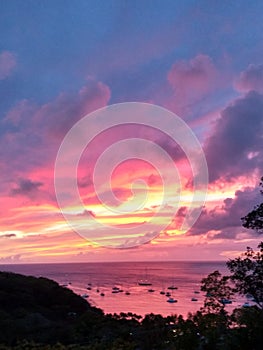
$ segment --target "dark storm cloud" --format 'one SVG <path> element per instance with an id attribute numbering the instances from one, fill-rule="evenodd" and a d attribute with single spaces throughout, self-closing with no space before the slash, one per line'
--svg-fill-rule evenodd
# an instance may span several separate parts
<path id="1" fill-rule="evenodd" d="M 253 207 L 255 204 L 260 202 L 260 194 L 257 188 L 253 189 L 249 188 L 245 188 L 245 189 L 241 191 L 237 191 L 234 198 L 226 198 L 223 202 L 221 207 L 216 207 L 210 210 L 204 209 L 196 224 L 191 230 L 189 234 L 192 235 L 196 235 L 203 234 L 210 231 L 220 231 L 216 234 L 216 238 L 226 238 L 231 239 L 235 238 L 238 233 L 245 231 L 242 227 L 241 217 L 245 216 Z"/>
<path id="2" fill-rule="evenodd" d="M 38 190 L 43 184 L 42 182 L 34 181 L 33 181 L 29 179 L 20 179 L 17 184 L 17 187 L 13 188 L 11 191 L 11 195 L 15 196 L 18 195 L 29 195 Z"/>
<path id="3" fill-rule="evenodd" d="M 208 139 L 205 145 L 205 149 L 208 165 L 210 181 L 214 181 L 220 178 L 224 178 L 226 180 L 230 180 L 239 175 L 247 175 L 256 169 L 262 169 L 263 153 L 263 142 L 262 138 L 263 132 L 263 95 L 256 92 L 249 92 L 247 95 L 235 101 L 222 111 L 221 116 L 217 121 L 212 135 Z"/>

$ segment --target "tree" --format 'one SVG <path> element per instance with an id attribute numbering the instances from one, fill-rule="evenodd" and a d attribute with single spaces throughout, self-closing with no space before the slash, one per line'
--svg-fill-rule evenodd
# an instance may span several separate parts
<path id="1" fill-rule="evenodd" d="M 202 291 L 206 292 L 206 297 L 204 303 L 203 311 L 208 313 L 213 312 L 219 313 L 223 311 L 225 306 L 229 301 L 229 300 L 234 293 L 233 289 L 231 287 L 228 282 L 229 282 L 230 277 L 226 276 L 222 276 L 219 271 L 215 271 L 207 276 L 207 277 L 202 279 L 201 284 L 202 282 L 201 289 Z"/>
<path id="2" fill-rule="evenodd" d="M 252 211 L 248 213 L 245 217 L 241 218 L 243 226 L 246 228 L 251 229 L 253 229 L 259 232 L 259 233 L 263 233 L 263 201 L 262 203 L 256 206 L 255 207 Z M 262 189 L 260 191 L 263 196 L 263 177 L 261 177 L 261 181 L 260 181 L 259 185 Z"/>
<path id="3" fill-rule="evenodd" d="M 231 260 L 227 262 L 227 266 L 232 274 L 231 279 L 235 283 L 236 290 L 239 294 L 244 295 L 250 294 L 253 298 L 256 304 L 263 310 L 263 241 L 258 245 L 259 251 L 254 252 L 252 248 L 248 247 L 245 253 L 240 257 Z M 259 233 L 263 232 L 263 203 L 258 205 L 242 219 L 243 225 L 246 228 L 254 229 Z M 259 185 L 262 189 L 260 191 L 263 196 L 263 177 L 262 177 Z"/>
<path id="4" fill-rule="evenodd" d="M 233 282 L 235 286 L 236 292 L 242 295 L 251 295 L 256 304 L 263 310 L 263 241 L 258 245 L 259 251 L 254 252 L 252 248 L 248 247 L 246 252 L 240 257 L 231 260 L 227 262 L 227 266 L 232 274 L 230 278 Z"/>

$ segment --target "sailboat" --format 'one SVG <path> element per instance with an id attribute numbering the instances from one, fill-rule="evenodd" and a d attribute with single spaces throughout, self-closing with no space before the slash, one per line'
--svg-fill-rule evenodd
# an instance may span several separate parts
<path id="1" fill-rule="evenodd" d="M 116 294 L 120 292 L 120 288 L 115 286 L 113 287 L 112 288 L 112 293 L 115 293 Z"/>
<path id="2" fill-rule="evenodd" d="M 179 288 L 173 285 L 170 286 L 166 288 L 170 290 L 175 290 Z"/>
<path id="3" fill-rule="evenodd" d="M 145 278 L 143 279 L 138 280 L 138 285 L 143 286 L 150 286 L 153 284 L 148 280 L 147 275 L 147 269 L 145 269 Z"/>
<path id="4" fill-rule="evenodd" d="M 162 290 L 160 292 L 161 295 L 165 295 L 166 294 L 164 286 L 164 283 L 162 283 Z"/>

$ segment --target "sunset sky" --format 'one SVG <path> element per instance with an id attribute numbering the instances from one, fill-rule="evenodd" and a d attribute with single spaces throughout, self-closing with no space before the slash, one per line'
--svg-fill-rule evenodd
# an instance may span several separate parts
<path id="1" fill-rule="evenodd" d="M 258 185 L 263 168 L 263 1 L 154 1 L 24 0 L 0 0 L 0 144 L 0 172 L 0 264 L 42 262 L 177 260 L 223 260 L 237 255 L 249 245 L 255 247 L 261 238 L 257 233 L 242 228 L 240 219 L 261 200 Z M 64 186 L 68 202 L 67 211 L 74 219 L 87 224 L 87 240 L 73 230 L 63 216 L 58 205 L 54 185 L 54 172 L 57 153 L 64 138 L 74 125 L 85 116 L 101 107 L 124 102 L 144 102 L 163 107 L 179 116 L 192 130 L 202 146 L 206 159 L 209 178 L 207 198 L 204 205 L 197 200 L 193 201 L 193 174 L 189 160 L 181 146 L 161 132 L 143 125 L 117 126 L 96 136 L 82 154 L 77 171 L 78 190 L 83 202 L 84 210 L 70 202 L 71 191 Z M 197 211 L 203 209 L 197 222 L 185 233 L 179 229 L 190 207 Z M 124 236 L 129 227 L 135 227 L 134 240 L 136 246 L 128 249 Z M 107 153 L 110 158 L 101 163 L 97 176 L 99 187 L 94 191 L 94 172 L 100 156 Z M 113 161 L 124 154 L 131 158 L 112 168 Z M 163 180 L 167 184 L 164 209 L 158 213 L 163 196 Z M 116 240 L 123 249 L 104 248 Z M 131 142 L 132 138 L 145 140 L 145 147 Z M 72 175 L 65 165 L 63 172 L 67 177 Z M 100 230 L 96 226 L 97 221 L 107 226 Z M 160 119 L 160 126 L 169 127 L 165 120 Z M 178 177 L 171 174 L 173 166 L 177 169 Z M 94 120 L 89 132 L 98 127 Z M 163 153 L 168 155 L 173 164 L 169 164 Z M 167 223 L 167 227 L 160 229 L 158 224 Z M 142 158 L 132 157 L 133 151 Z M 105 180 L 110 180 L 111 191 Z M 151 148 L 154 142 L 158 148 Z M 152 220 L 155 214 L 159 220 Z"/>

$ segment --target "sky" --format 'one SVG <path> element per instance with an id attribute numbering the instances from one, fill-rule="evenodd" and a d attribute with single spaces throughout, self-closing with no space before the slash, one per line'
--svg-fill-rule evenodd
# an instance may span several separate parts
<path id="1" fill-rule="evenodd" d="M 247 214 L 261 199 L 258 184 L 263 172 L 263 1 L 153 1 L 27 0 L 0 0 L 0 172 L 0 264 L 13 263 L 193 260 L 224 260 L 236 256 L 248 246 L 256 247 L 261 238 L 259 234 L 242 227 L 240 218 Z M 119 125 L 98 134 L 95 130 L 106 123 L 88 115 L 100 108 L 126 102 L 137 102 L 157 105 L 179 117 L 196 137 L 205 155 L 209 179 L 205 204 L 193 197 L 193 169 L 184 148 L 161 131 L 166 128 L 174 132 L 174 124 L 159 116 L 160 131 L 145 125 Z M 60 171 L 61 177 L 77 179 L 78 190 L 82 203 L 81 207 L 72 202 L 72 191 L 64 184 L 65 207 L 61 208 L 57 200 L 54 182 L 57 155 L 65 136 L 87 116 L 89 125 L 84 129 L 94 137 L 81 154 L 77 169 L 73 172 L 64 164 Z M 198 216 L 196 222 L 184 232 L 181 228 L 188 214 Z M 67 221 L 83 224 L 86 233 L 84 239 Z M 133 229 L 133 244 L 129 244 L 125 237 L 128 227 Z M 68 161 L 76 149 L 78 135 L 68 150 Z M 64 218 L 65 211 L 70 220 Z"/>

